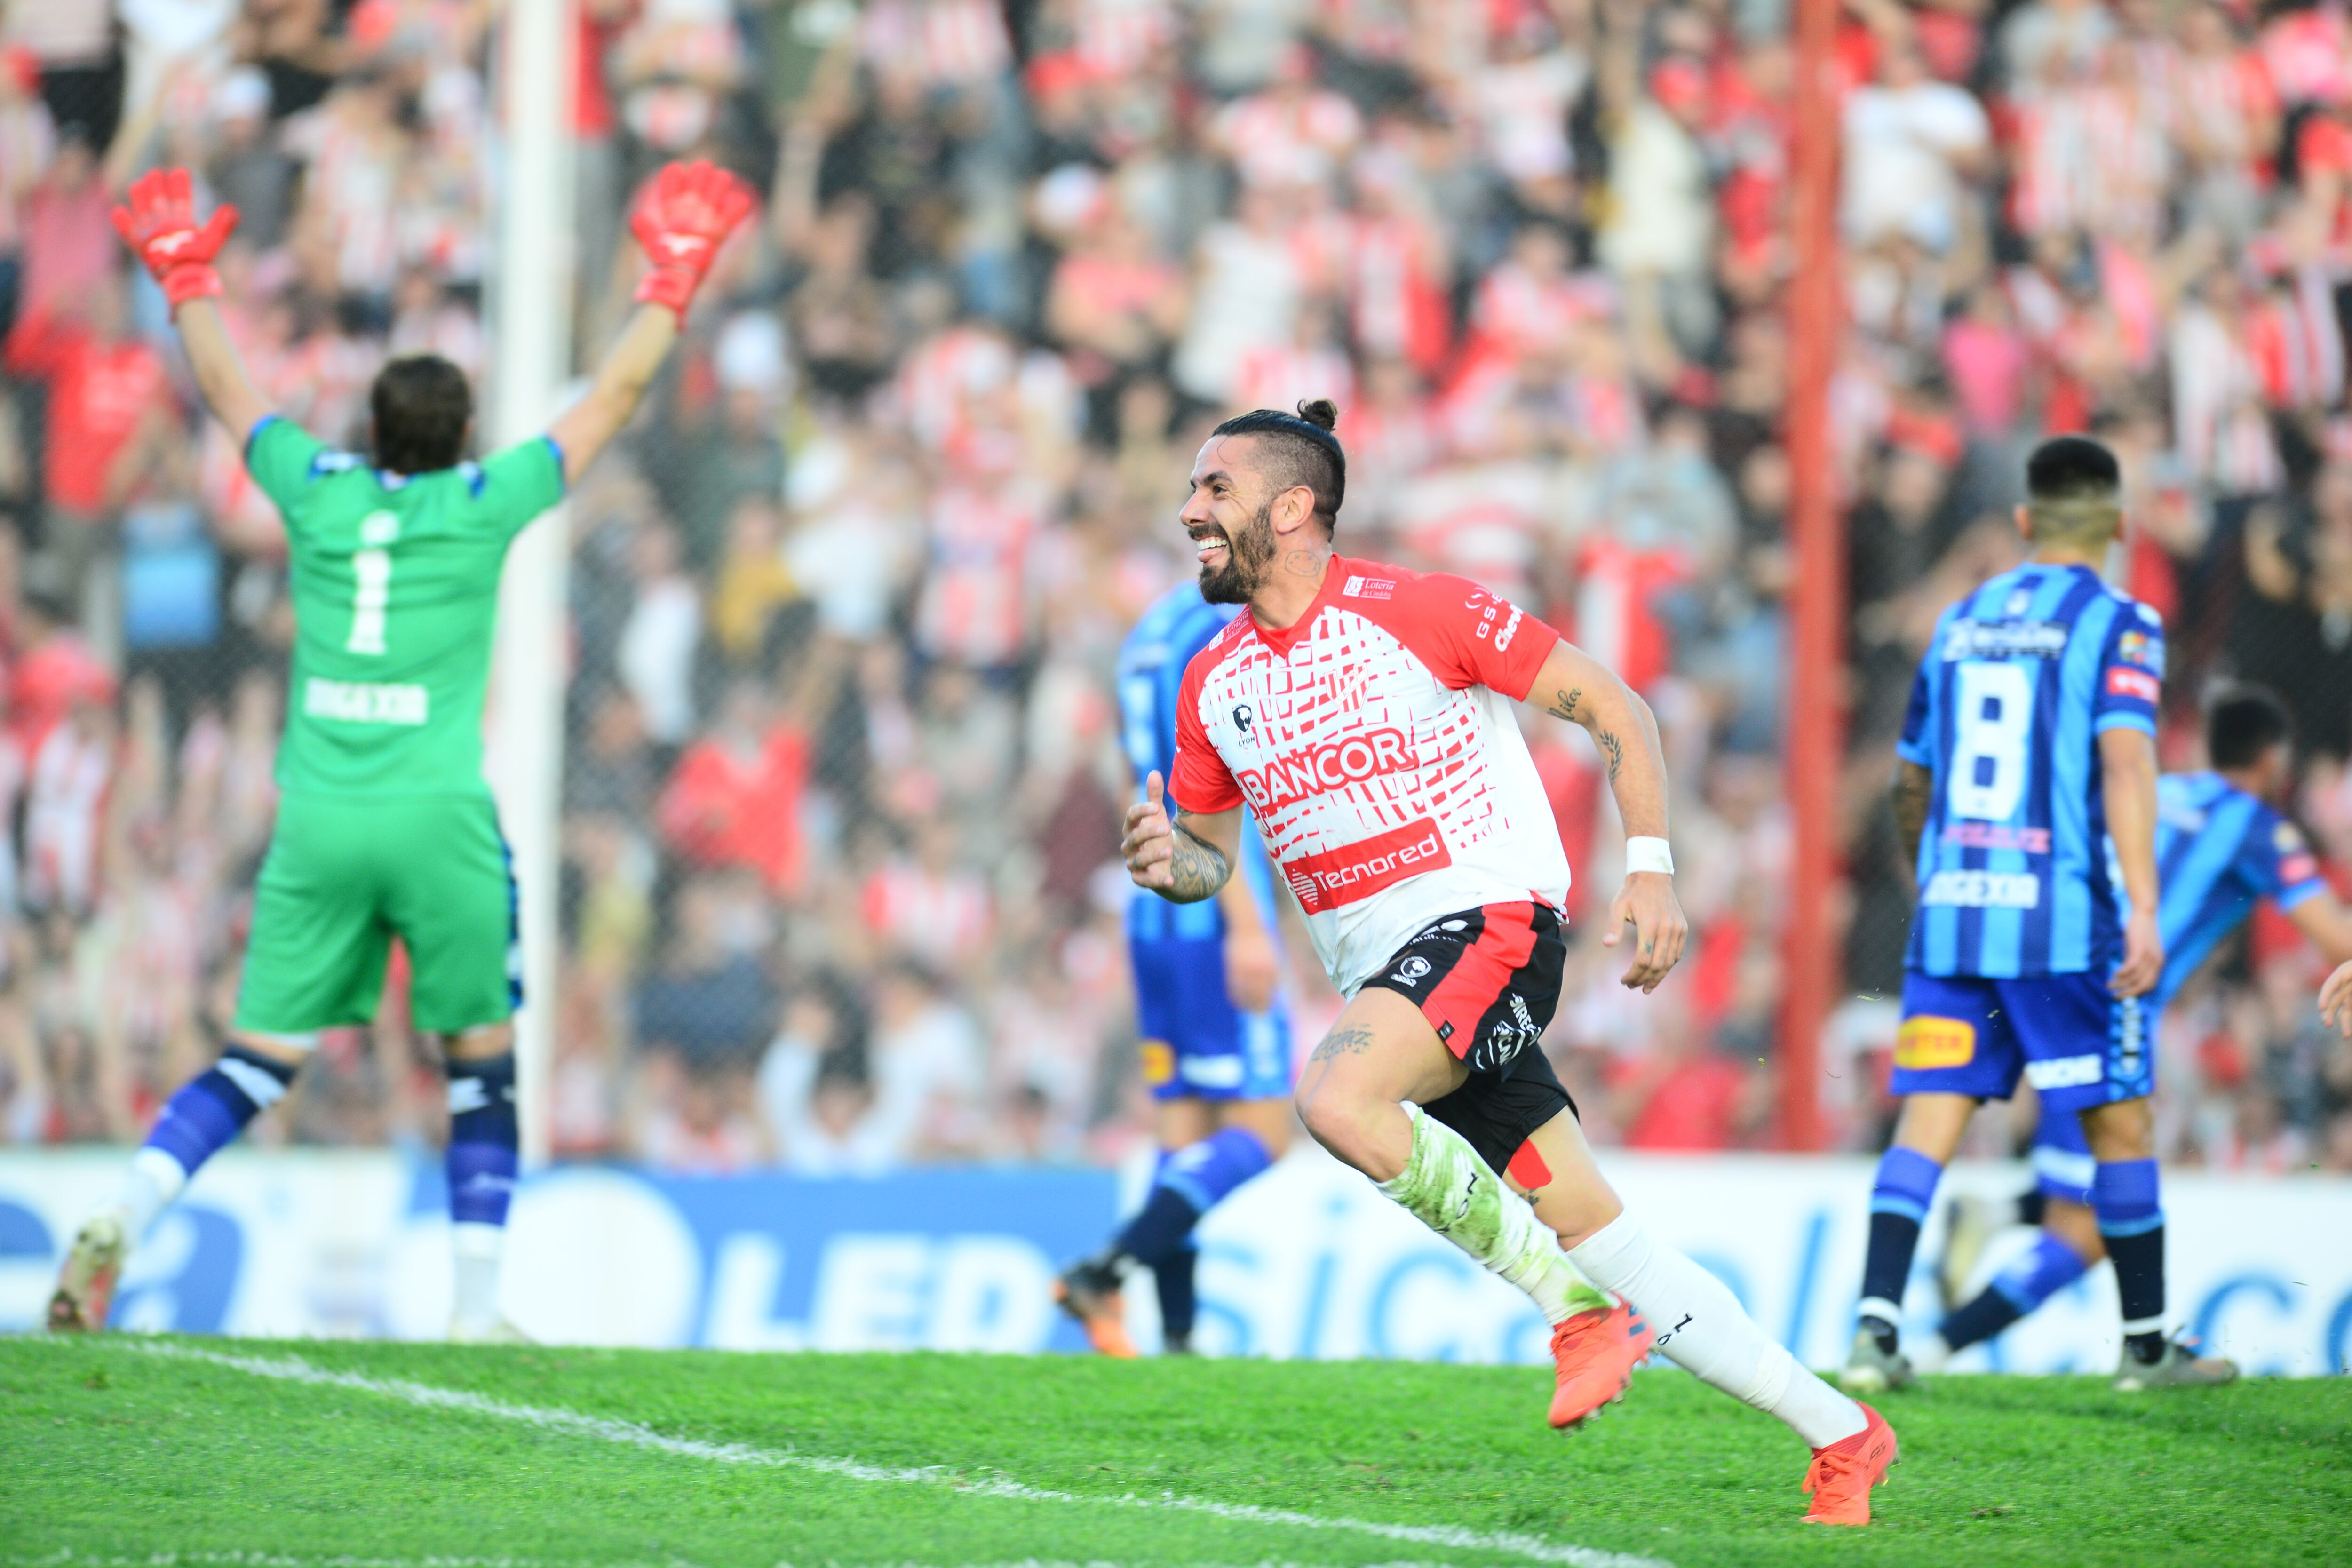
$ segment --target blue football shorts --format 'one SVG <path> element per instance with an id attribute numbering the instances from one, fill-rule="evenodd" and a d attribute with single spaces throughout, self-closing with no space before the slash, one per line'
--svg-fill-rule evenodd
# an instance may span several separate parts
<path id="1" fill-rule="evenodd" d="M 1154 1099 L 1257 1100 L 1287 1097 L 1293 1089 L 1291 1028 L 1286 1006 L 1280 995 L 1265 1013 L 1244 1013 L 1228 997 L 1222 939 L 1130 939 L 1129 945 L 1135 981 L 1145 1080 Z"/>
<path id="2" fill-rule="evenodd" d="M 2007 1100 L 2022 1076 L 2038 1092 L 2045 1121 L 2072 1120 L 2084 1108 L 2148 1096 L 2154 1088 L 2153 1014 L 2141 998 L 2119 998 L 2109 994 L 2102 970 L 2024 978 L 1941 977 L 1906 972 L 1891 1089 L 1897 1096 L 1934 1092 L 1962 1094 L 1983 1100 Z"/>

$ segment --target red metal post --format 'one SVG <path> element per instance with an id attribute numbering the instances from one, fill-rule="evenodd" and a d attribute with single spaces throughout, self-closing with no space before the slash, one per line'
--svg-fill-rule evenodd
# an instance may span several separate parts
<path id="1" fill-rule="evenodd" d="M 1793 835 L 1780 1037 L 1782 1139 L 1793 1150 L 1822 1146 L 1820 1044 L 1823 1027 L 1843 984 L 1842 944 L 1832 917 L 1832 896 L 1840 874 L 1838 795 L 1845 740 L 1843 669 L 1846 608 L 1846 549 L 1832 455 L 1829 398 L 1843 334 L 1837 222 L 1841 108 L 1833 54 L 1840 0 L 1797 0 L 1795 14 L 1794 138 L 1791 188 L 1794 274 L 1788 294 L 1789 387 L 1785 437 L 1793 478 L 1790 525 L 1795 568 L 1789 600 L 1786 768 Z"/>

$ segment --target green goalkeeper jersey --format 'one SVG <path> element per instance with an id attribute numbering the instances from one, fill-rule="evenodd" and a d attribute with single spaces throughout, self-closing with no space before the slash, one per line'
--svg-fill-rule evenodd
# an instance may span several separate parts
<path id="1" fill-rule="evenodd" d="M 383 474 L 354 455 L 328 448 L 288 419 L 273 415 L 257 424 L 247 441 L 247 468 L 285 518 L 297 626 L 285 736 L 277 758 L 277 781 L 285 791 L 382 795 L 486 794 L 481 729 L 503 555 L 515 534 L 563 494 L 562 458 L 551 440 L 538 437 L 476 463 L 410 476 Z"/>

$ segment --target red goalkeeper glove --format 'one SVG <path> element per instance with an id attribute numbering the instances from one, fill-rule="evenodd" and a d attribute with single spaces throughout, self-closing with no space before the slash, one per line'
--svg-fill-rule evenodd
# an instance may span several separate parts
<path id="1" fill-rule="evenodd" d="M 755 205 L 750 189 L 732 174 L 705 162 L 666 164 L 645 189 L 631 217 L 630 227 L 653 265 L 636 289 L 635 300 L 667 306 L 683 321 L 691 300 L 711 265 L 721 243 Z"/>
<path id="2" fill-rule="evenodd" d="M 128 205 L 112 209 L 113 226 L 153 276 L 174 308 L 193 298 L 220 296 L 223 285 L 213 260 L 238 220 L 236 207 L 223 203 L 201 226 L 195 222 L 190 174 L 184 167 L 152 171 L 133 183 L 127 192 Z"/>

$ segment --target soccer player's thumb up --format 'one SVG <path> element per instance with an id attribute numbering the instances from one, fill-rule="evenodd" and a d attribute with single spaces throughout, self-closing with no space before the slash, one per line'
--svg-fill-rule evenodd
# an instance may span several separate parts
<path id="1" fill-rule="evenodd" d="M 1154 873 L 1171 858 L 1171 830 L 1164 805 L 1164 779 L 1155 769 L 1146 776 L 1146 800 L 1129 806 L 1126 818 L 1126 832 L 1121 845 L 1124 859 L 1133 879 L 1140 886 L 1165 886 L 1165 877 L 1155 877 Z"/>

